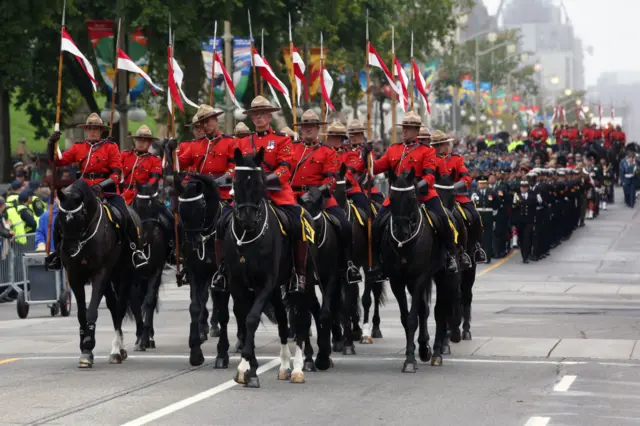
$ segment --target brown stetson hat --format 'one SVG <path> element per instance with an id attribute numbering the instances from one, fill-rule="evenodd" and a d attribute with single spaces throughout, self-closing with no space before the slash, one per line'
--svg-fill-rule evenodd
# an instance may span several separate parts
<path id="1" fill-rule="evenodd" d="M 422 121 L 419 115 L 412 111 L 408 111 L 410 112 L 406 113 L 401 123 L 396 125 L 398 126 L 405 127 L 421 127 L 422 125 Z"/>
<path id="2" fill-rule="evenodd" d="M 417 139 L 422 140 L 426 139 L 430 139 L 432 135 L 431 136 L 431 131 L 425 126 L 421 126 L 417 138 Z"/>
<path id="3" fill-rule="evenodd" d="M 154 136 L 152 132 L 148 126 L 143 124 L 136 132 L 136 133 L 137 134 L 128 136 L 127 138 L 134 139 L 146 139 L 152 142 L 156 140 L 158 140 L 158 138 Z"/>
<path id="4" fill-rule="evenodd" d="M 431 140 L 431 145 L 433 145 L 452 142 L 453 138 L 450 136 L 439 130 L 436 130 L 436 131 L 432 133 Z"/>
<path id="5" fill-rule="evenodd" d="M 272 113 L 280 110 L 280 108 L 272 106 L 268 100 L 264 97 L 259 95 L 252 100 L 250 108 L 244 111 L 244 115 L 251 115 L 261 113 Z"/>
<path id="6" fill-rule="evenodd" d="M 318 115 L 312 110 L 308 109 L 302 114 L 300 123 L 293 124 L 294 127 L 305 125 L 324 125 L 328 123 L 321 121 Z"/>
<path id="7" fill-rule="evenodd" d="M 348 124 L 347 129 L 348 134 L 352 134 L 365 133 L 367 130 L 363 124 L 358 119 L 354 119 Z"/>
<path id="8" fill-rule="evenodd" d="M 95 127 L 100 127 L 104 129 L 108 129 L 111 127 L 104 125 L 103 121 L 97 113 L 91 113 L 88 117 L 85 124 L 81 124 L 77 126 L 78 128 Z"/>
<path id="9" fill-rule="evenodd" d="M 248 128 L 246 124 L 242 122 L 238 122 L 234 130 L 234 136 L 237 137 L 242 137 L 250 135 L 251 133 L 250 129 Z"/>
<path id="10" fill-rule="evenodd" d="M 198 109 L 196 114 L 192 120 L 192 125 L 202 122 L 209 118 L 216 117 L 223 114 L 225 111 L 216 110 L 211 106 L 205 104 L 201 104 Z"/>
<path id="11" fill-rule="evenodd" d="M 341 136 L 346 137 L 347 135 L 347 129 L 341 122 L 337 121 L 335 121 L 329 125 L 325 134 L 323 135 L 328 136 Z"/>

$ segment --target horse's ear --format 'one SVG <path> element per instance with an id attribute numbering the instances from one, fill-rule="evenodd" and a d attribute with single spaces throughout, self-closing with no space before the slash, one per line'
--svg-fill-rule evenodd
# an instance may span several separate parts
<path id="1" fill-rule="evenodd" d="M 254 159 L 255 165 L 255 166 L 259 167 L 262 165 L 264 157 L 264 153 L 265 151 L 263 147 L 261 147 L 256 155 Z"/>
<path id="2" fill-rule="evenodd" d="M 344 177 L 345 175 L 346 177 L 347 168 L 345 164 L 343 162 L 340 167 L 339 172 L 340 176 Z"/>
<path id="3" fill-rule="evenodd" d="M 173 175 L 173 179 L 174 187 L 178 193 L 179 194 L 181 194 L 183 191 L 182 179 L 179 173 L 174 173 Z"/>
<path id="4" fill-rule="evenodd" d="M 66 201 L 66 195 L 65 195 L 63 190 L 61 189 L 57 189 L 56 192 L 57 196 L 61 203 Z"/>
<path id="5" fill-rule="evenodd" d="M 390 168 L 389 171 L 389 181 L 392 185 L 394 183 L 397 177 L 393 168 Z"/>
<path id="6" fill-rule="evenodd" d="M 235 166 L 240 166 L 244 165 L 244 158 L 242 154 L 242 152 L 239 148 L 235 148 L 234 153 Z"/>
<path id="7" fill-rule="evenodd" d="M 408 176 L 408 180 L 409 182 L 413 182 L 415 177 L 415 169 L 416 168 L 412 167 L 410 172 Z"/>

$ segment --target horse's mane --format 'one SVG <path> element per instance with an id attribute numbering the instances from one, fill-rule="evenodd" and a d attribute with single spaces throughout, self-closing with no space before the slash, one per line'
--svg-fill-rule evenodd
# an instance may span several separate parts
<path id="1" fill-rule="evenodd" d="M 74 183 L 67 187 L 61 190 L 63 193 L 68 196 L 75 194 L 79 194 L 81 197 L 83 202 L 88 203 L 93 203 L 96 197 L 88 183 L 82 179 L 77 179 Z"/>

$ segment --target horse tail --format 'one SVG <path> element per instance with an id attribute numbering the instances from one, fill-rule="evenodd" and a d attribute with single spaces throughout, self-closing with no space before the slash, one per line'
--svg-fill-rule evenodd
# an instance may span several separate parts
<path id="1" fill-rule="evenodd" d="M 387 292 L 386 286 L 384 281 L 378 280 L 380 281 L 375 281 L 373 284 L 373 288 L 374 294 L 379 294 L 379 302 L 380 306 L 385 306 L 388 297 Z"/>

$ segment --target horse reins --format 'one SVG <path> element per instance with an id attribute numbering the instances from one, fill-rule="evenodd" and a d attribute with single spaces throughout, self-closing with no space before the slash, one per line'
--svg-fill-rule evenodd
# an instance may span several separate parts
<path id="1" fill-rule="evenodd" d="M 406 244 L 410 242 L 419 235 L 422 229 L 423 219 L 423 214 L 419 210 L 419 221 L 415 231 L 407 240 L 401 241 L 395 236 L 394 232 L 393 219 L 393 215 L 391 215 L 390 222 L 390 232 L 391 236 L 396 243 L 398 243 L 397 247 L 400 248 Z M 394 191 L 403 192 L 407 192 L 416 189 L 412 186 L 402 188 L 393 186 L 389 188 Z"/>
<path id="2" fill-rule="evenodd" d="M 89 237 L 78 243 L 78 250 L 73 254 L 69 256 L 74 259 L 82 250 L 87 243 L 96 235 L 103 215 L 103 211 L 104 207 L 99 204 L 99 208 L 100 212 L 95 228 L 93 232 Z M 60 205 L 58 206 L 61 212 L 72 216 L 74 214 L 80 211 L 84 207 L 84 203 L 81 203 L 79 207 L 73 210 L 66 210 Z M 89 228 L 91 224 L 87 227 Z"/>

